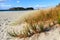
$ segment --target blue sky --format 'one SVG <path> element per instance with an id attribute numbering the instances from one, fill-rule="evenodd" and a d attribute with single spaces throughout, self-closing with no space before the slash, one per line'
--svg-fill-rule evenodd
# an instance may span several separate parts
<path id="1" fill-rule="evenodd" d="M 41 7 L 51 7 L 56 5 L 60 3 L 60 0 L 0 0 L 0 9 L 7 9 L 13 7 L 26 7 L 24 8 L 28 7 L 32 7 L 36 8 Z"/>

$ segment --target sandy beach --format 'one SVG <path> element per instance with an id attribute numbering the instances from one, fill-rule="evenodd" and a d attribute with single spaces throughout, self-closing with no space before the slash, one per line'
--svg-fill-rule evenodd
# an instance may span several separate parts
<path id="1" fill-rule="evenodd" d="M 0 14 L 0 40 L 9 40 L 11 38 L 8 38 L 7 33 L 7 29 L 10 27 L 6 26 L 11 22 L 17 19 L 21 16 L 22 16 L 27 13 L 31 12 L 33 11 L 1 11 Z"/>
<path id="2" fill-rule="evenodd" d="M 27 13 L 32 12 L 34 11 L 12 11 L 14 12 L 10 11 L 7 11 L 3 12 L 4 11 L 0 12 L 0 40 L 24 40 L 24 39 L 24 38 L 20 39 L 21 38 L 15 38 L 8 35 L 7 30 L 7 29 L 10 27 L 6 25 L 10 25 L 8 24 L 13 21 L 18 19 L 20 17 L 27 14 Z M 45 33 L 44 32 L 42 33 L 33 35 L 32 37 L 26 38 L 25 39 L 25 40 L 56 40 L 60 40 L 60 27 L 55 27 L 49 31 Z"/>

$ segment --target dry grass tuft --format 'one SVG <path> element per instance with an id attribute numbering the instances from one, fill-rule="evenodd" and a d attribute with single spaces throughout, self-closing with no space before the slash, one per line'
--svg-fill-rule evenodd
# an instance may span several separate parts
<path id="1" fill-rule="evenodd" d="M 29 37 L 32 36 L 33 34 L 36 34 L 36 33 L 41 33 L 41 32 L 44 32 L 48 30 L 50 30 L 51 27 L 53 27 L 56 23 L 55 23 L 55 20 L 57 23 L 60 24 L 60 7 L 55 7 L 55 8 L 47 9 L 47 10 L 39 10 L 35 12 L 32 12 L 32 13 L 35 13 L 33 15 L 30 15 L 26 17 L 26 16 L 24 17 L 24 22 L 26 22 L 29 26 L 26 26 L 25 30 L 22 31 L 23 32 L 23 34 L 22 33 L 20 35 L 17 35 L 17 34 L 16 35 L 12 35 L 12 36 L 16 36 L 21 38 L 23 38 L 23 37 Z M 46 24 L 48 25 L 48 27 L 43 26 Z M 17 23 L 18 25 L 19 23 Z M 15 23 L 16 26 L 16 23 Z M 14 34 L 15 34 L 15 33 Z"/>

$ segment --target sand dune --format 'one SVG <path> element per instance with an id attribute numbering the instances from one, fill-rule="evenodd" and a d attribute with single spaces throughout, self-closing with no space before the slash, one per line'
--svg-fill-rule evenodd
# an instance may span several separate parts
<path id="1" fill-rule="evenodd" d="M 24 40 L 24 38 L 21 39 L 20 38 L 15 38 L 8 35 L 7 30 L 8 28 L 10 28 L 10 26 L 9 23 L 16 21 L 16 20 L 20 20 L 20 18 L 22 19 L 21 21 L 23 21 L 24 17 L 26 17 L 30 15 L 31 16 L 31 14 L 30 13 L 33 13 L 34 11 L 24 11 L 24 12 L 20 12 L 20 11 L 14 11 L 14 12 L 11 11 L 9 12 L 9 11 L 8 12 L 6 11 L 6 12 L 0 12 L 0 40 Z M 54 26 L 54 28 L 51 30 L 50 31 L 44 33 L 43 31 L 42 33 L 39 34 L 35 34 L 32 37 L 27 37 L 27 38 L 25 38 L 25 40 L 60 40 L 60 27 L 57 27 L 57 28 L 55 26 L 58 26 L 56 25 Z M 35 10 L 35 13 L 37 10 Z M 21 17 L 23 17 L 21 18 Z M 33 15 L 33 14 L 32 15 Z M 23 19 L 22 18 L 23 18 Z"/>

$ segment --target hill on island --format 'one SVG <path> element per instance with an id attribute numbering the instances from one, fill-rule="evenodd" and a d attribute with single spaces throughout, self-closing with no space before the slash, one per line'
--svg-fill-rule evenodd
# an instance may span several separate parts
<path id="1" fill-rule="evenodd" d="M 9 8 L 9 10 L 34 10 L 34 8 L 30 7 L 26 8 L 20 7 L 12 7 L 14 8 Z"/>

